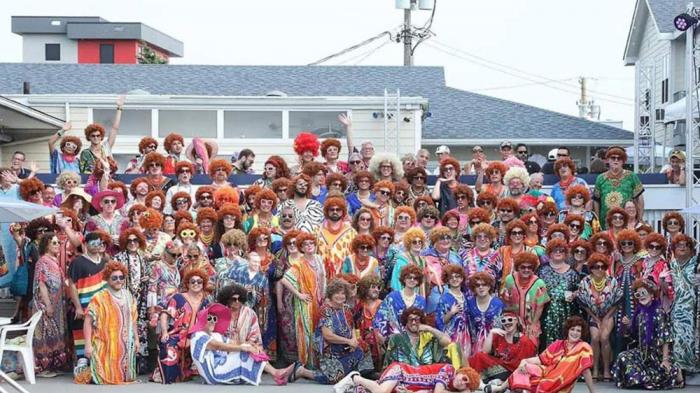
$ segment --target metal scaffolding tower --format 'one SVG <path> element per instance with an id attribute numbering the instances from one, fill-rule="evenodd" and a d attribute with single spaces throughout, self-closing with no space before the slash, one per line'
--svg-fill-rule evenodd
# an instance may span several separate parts
<path id="1" fill-rule="evenodd" d="M 698 76 L 698 65 L 700 65 L 700 48 L 696 45 L 695 34 L 698 25 L 693 24 L 685 31 L 686 37 L 686 65 L 685 69 L 686 83 L 686 136 L 685 140 L 686 160 L 686 209 L 700 203 L 694 194 L 694 189 L 699 180 L 695 172 L 695 168 L 700 166 L 700 123 L 695 115 L 700 112 L 700 99 L 699 94 L 700 82 Z M 686 220 L 686 233 L 693 237 L 697 240 L 700 235 L 698 216 L 688 214 Z M 693 3 L 689 3 L 688 12 L 692 15 L 697 15 L 698 10 L 694 8 Z"/>
<path id="2" fill-rule="evenodd" d="M 654 173 L 656 164 L 655 131 L 656 118 L 654 82 L 655 70 L 655 65 L 638 64 L 636 67 L 635 84 L 636 89 L 635 100 L 635 104 L 634 163 L 634 169 L 636 173 Z"/>

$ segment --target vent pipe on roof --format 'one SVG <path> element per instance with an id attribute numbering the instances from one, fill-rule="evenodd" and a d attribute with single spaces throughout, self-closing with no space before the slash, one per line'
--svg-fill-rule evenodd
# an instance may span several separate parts
<path id="1" fill-rule="evenodd" d="M 23 81 L 23 94 L 25 95 L 29 95 L 30 93 L 30 82 L 26 81 Z"/>
<path id="2" fill-rule="evenodd" d="M 274 91 L 267 92 L 266 95 L 268 97 L 287 97 L 287 94 L 281 91 L 277 90 L 272 90 Z"/>

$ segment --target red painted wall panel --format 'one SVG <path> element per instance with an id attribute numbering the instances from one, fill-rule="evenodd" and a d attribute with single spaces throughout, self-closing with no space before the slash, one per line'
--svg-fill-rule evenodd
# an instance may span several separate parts
<path id="1" fill-rule="evenodd" d="M 79 40 L 78 45 L 78 63 L 100 63 L 100 44 L 110 44 L 114 45 L 114 64 L 137 64 L 137 53 L 138 41 L 134 40 Z"/>

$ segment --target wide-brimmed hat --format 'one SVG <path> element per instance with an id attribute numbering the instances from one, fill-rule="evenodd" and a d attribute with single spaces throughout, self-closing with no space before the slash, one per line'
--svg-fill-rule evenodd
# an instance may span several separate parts
<path id="1" fill-rule="evenodd" d="M 68 201 L 71 196 L 77 196 L 83 199 L 87 203 L 85 204 L 90 204 L 92 200 L 92 196 L 87 193 L 80 187 L 74 187 L 69 194 L 64 197 L 60 206 L 69 209 L 73 207 L 68 205 Z"/>
<path id="2" fill-rule="evenodd" d="M 218 153 L 218 145 L 215 141 L 202 139 L 203 138 L 194 138 L 190 144 L 188 144 L 185 150 L 185 155 L 191 162 L 195 163 L 194 151 L 195 153 L 195 145 L 203 144 L 203 146 L 206 150 L 208 154 L 207 160 L 212 160 Z"/>
<path id="3" fill-rule="evenodd" d="M 101 202 L 103 198 L 108 197 L 114 197 L 116 200 L 116 205 L 115 210 L 120 209 L 124 204 L 124 197 L 122 193 L 117 191 L 109 190 L 105 190 L 97 193 L 93 196 L 91 204 L 98 212 L 102 212 Z"/>
<path id="4" fill-rule="evenodd" d="M 204 331 L 207 324 L 209 315 L 214 315 L 217 319 L 216 324 L 214 328 L 214 332 L 222 334 L 226 334 L 230 325 L 232 316 L 230 308 L 218 303 L 213 303 L 204 309 L 198 312 L 195 324 L 190 328 L 189 333 L 194 333 L 200 331 Z"/>

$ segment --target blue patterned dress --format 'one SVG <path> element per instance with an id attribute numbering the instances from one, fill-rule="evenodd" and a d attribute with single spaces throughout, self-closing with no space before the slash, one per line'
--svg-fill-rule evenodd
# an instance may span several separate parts
<path id="1" fill-rule="evenodd" d="M 466 310 L 469 324 L 469 328 L 472 341 L 471 348 L 471 356 L 478 352 L 482 352 L 483 343 L 490 330 L 496 327 L 500 327 L 500 317 L 505 305 L 499 297 L 493 296 L 492 297 L 488 307 L 485 311 L 481 311 L 477 305 L 477 297 L 468 298 Z"/>
<path id="2" fill-rule="evenodd" d="M 400 322 L 401 315 L 406 308 L 414 306 L 424 310 L 426 306 L 426 301 L 424 297 L 416 295 L 413 305 L 407 305 L 405 304 L 400 291 L 391 291 L 385 298 L 379 307 L 372 324 L 373 328 L 378 330 L 379 334 L 384 337 L 389 337 L 390 335 L 403 332 L 404 329 Z"/>
<path id="3" fill-rule="evenodd" d="M 462 293 L 462 299 L 458 299 L 447 289 L 442 295 L 438 303 L 435 316 L 436 326 L 438 329 L 450 336 L 451 340 L 461 348 L 464 354 L 469 354 L 471 346 L 471 338 L 469 328 L 467 310 L 467 297 Z M 458 302 L 462 302 L 463 311 L 456 314 L 446 323 L 444 320 L 444 316 L 449 313 L 454 304 L 458 304 Z"/>

